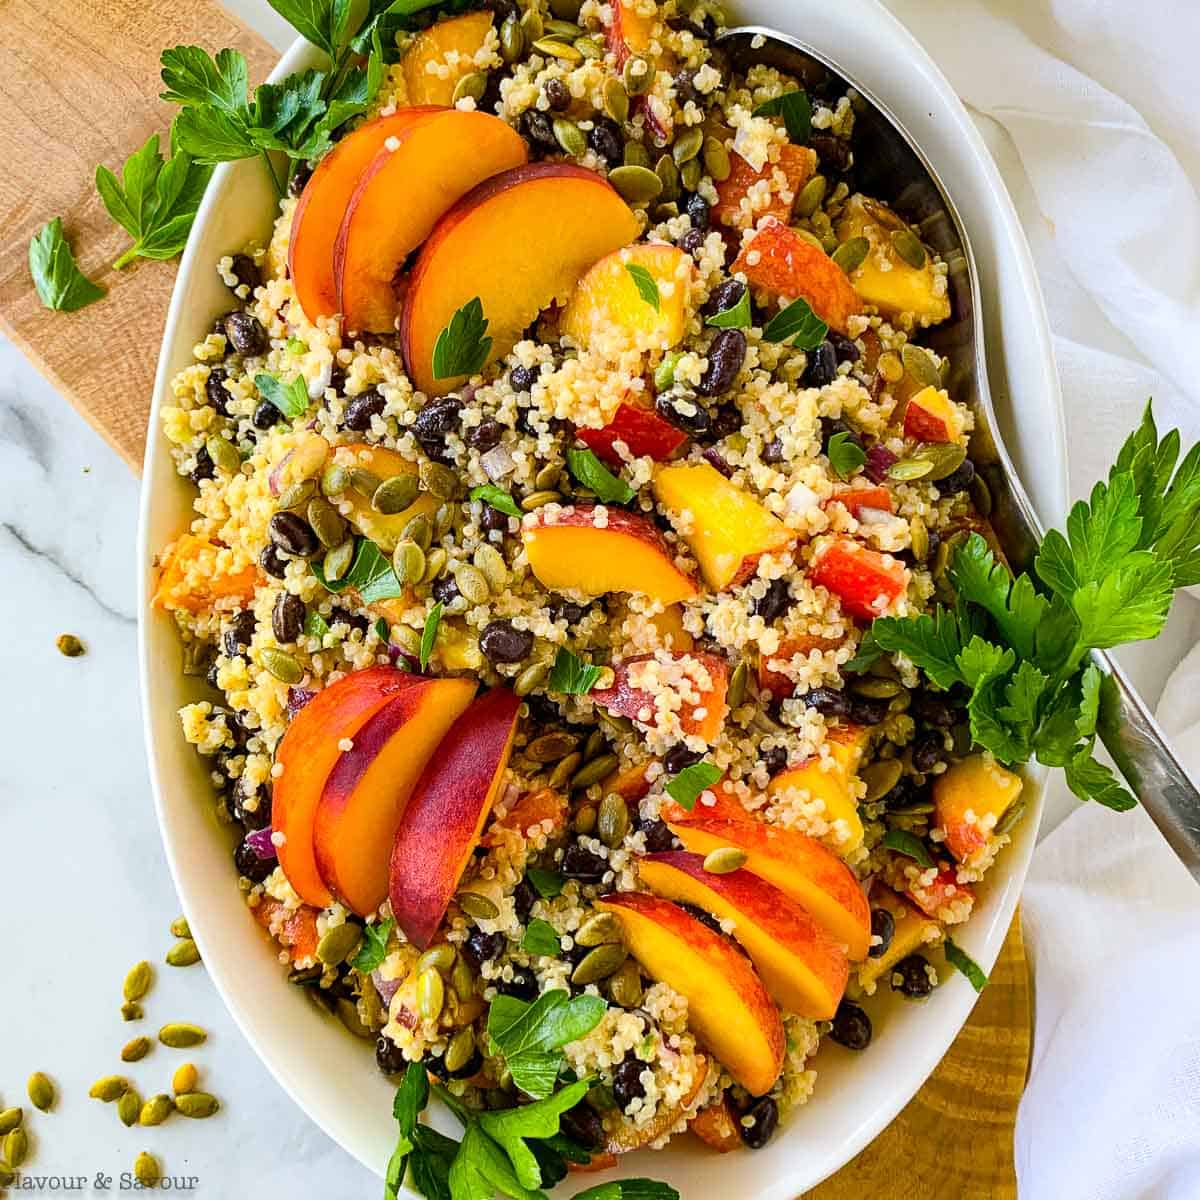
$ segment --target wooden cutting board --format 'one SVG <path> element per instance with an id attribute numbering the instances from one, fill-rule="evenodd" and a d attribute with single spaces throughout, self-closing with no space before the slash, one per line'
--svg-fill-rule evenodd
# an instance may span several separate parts
<path id="1" fill-rule="evenodd" d="M 96 164 L 117 168 L 155 130 L 165 137 L 173 110 L 159 100 L 158 52 L 180 43 L 239 48 L 249 60 L 252 81 L 263 79 L 277 57 L 268 45 L 210 0 L 173 0 L 165 5 L 136 0 L 0 0 L 0 105 L 9 118 L 0 124 L 0 327 L 136 471 L 141 468 L 156 359 L 177 264 L 141 261 L 119 273 L 109 266 L 127 244 L 126 234 L 111 223 L 93 187 Z M 1000 960 L 966 1027 L 931 1078 L 888 1129 L 843 1170 L 808 1195 L 814 1200 L 1002 1200 L 1017 1195 L 1013 1167 L 1013 1127 L 1028 1064 L 1030 1037 L 1029 984 L 1019 922 L 1014 922 Z M 27 268 L 28 243 L 35 232 L 53 216 L 61 216 L 83 271 L 110 290 L 106 299 L 75 314 L 49 312 L 40 306 Z"/>

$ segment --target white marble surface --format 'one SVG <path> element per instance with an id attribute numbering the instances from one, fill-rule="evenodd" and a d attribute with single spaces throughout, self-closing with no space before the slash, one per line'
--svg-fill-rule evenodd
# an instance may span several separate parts
<path id="1" fill-rule="evenodd" d="M 114 1193 L 139 1150 L 151 1149 L 173 1177 L 194 1177 L 193 1196 L 347 1199 L 378 1195 L 379 1182 L 324 1137 L 276 1086 L 232 1024 L 200 967 L 179 971 L 161 965 L 143 1023 L 124 1024 L 119 1016 L 122 976 L 141 957 L 161 964 L 178 906 L 160 848 L 142 751 L 135 664 L 135 582 L 133 552 L 138 488 L 125 466 L 11 346 L 0 342 L 0 576 L 11 584 L 0 592 L 0 627 L 7 631 L 1 651 L 0 725 L 6 754 L 0 796 L 4 903 L 0 1005 L 0 1106 L 24 1102 L 24 1080 L 35 1068 L 48 1072 L 59 1084 L 60 1100 L 52 1115 L 31 1114 L 31 1173 L 87 1177 L 84 1196 Z M 145 1060 L 123 1069 L 144 1094 L 167 1089 L 173 1068 L 190 1057 L 226 1107 L 215 1120 L 190 1123 L 178 1117 L 160 1128 L 124 1130 L 112 1109 L 86 1098 L 92 1080 L 123 1068 L 117 1056 L 124 1041 L 170 1020 L 193 1020 L 210 1030 L 209 1044 L 186 1054 L 157 1046 Z M 1166 674 L 1196 637 L 1200 605 L 1182 606 L 1159 647 L 1136 661 L 1146 694 L 1156 700 Z M 996 137 L 993 145 L 1023 210 L 1048 288 L 1053 294 L 1061 264 L 1010 145 Z M 280 45 L 289 35 L 264 0 L 231 0 L 230 5 Z M 56 653 L 53 639 L 66 630 L 81 636 L 87 656 L 70 661 Z M 1121 379 L 1133 421 L 1144 393 L 1142 379 Z M 1069 414 L 1074 434 L 1086 431 L 1082 407 Z M 1073 479 L 1076 493 L 1091 481 Z"/>

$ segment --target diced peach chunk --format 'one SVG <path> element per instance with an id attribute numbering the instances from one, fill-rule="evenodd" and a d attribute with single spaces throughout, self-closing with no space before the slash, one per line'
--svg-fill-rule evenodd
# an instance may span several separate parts
<path id="1" fill-rule="evenodd" d="M 811 148 L 790 144 L 783 145 L 778 162 L 767 162 L 760 170 L 756 170 L 738 153 L 730 152 L 731 169 L 728 178 L 716 184 L 718 199 L 712 210 L 712 219 L 729 227 L 750 228 L 767 214 L 785 223 L 789 220 L 795 197 L 815 173 L 817 156 Z M 765 180 L 771 186 L 769 202 L 765 207 L 742 208 L 743 202 L 755 185 L 761 184 Z M 775 179 L 776 172 L 782 173 L 786 181 L 781 185 Z"/>
<path id="2" fill-rule="evenodd" d="M 615 446 L 616 441 L 623 442 L 631 455 L 635 457 L 649 456 L 656 461 L 668 460 L 687 440 L 686 433 L 660 416 L 652 409 L 623 400 L 618 406 L 612 420 L 602 428 L 579 428 L 575 436 L 604 461 L 619 468 L 625 463 Z"/>
<path id="3" fill-rule="evenodd" d="M 616 57 L 618 68 L 622 67 L 631 53 L 641 54 L 649 50 L 657 19 L 654 12 L 643 12 L 650 7 L 644 0 L 616 0 L 611 6 L 612 12 L 611 22 L 606 32 L 606 38 L 610 50 Z"/>
<path id="4" fill-rule="evenodd" d="M 480 843 L 489 847 L 501 844 L 505 832 L 514 831 L 523 836 L 538 827 L 550 838 L 560 835 L 565 827 L 567 812 L 567 800 L 563 794 L 549 788 L 542 788 L 523 794 L 503 817 L 499 817 L 489 826 Z M 550 829 L 545 828 L 545 822 L 550 822 Z"/>
<path id="5" fill-rule="evenodd" d="M 985 857 L 996 824 L 1016 801 L 1022 791 L 1023 780 L 985 754 L 974 754 L 954 763 L 942 774 L 934 777 L 933 792 L 936 825 L 945 830 L 947 847 L 959 862 L 972 865 Z"/>
<path id="6" fill-rule="evenodd" d="M 905 408 L 903 426 L 905 435 L 926 442 L 944 443 L 958 441 L 962 436 L 964 425 L 964 415 L 962 409 L 952 401 L 946 391 L 928 385 L 911 397 Z"/>
<path id="7" fill-rule="evenodd" d="M 689 651 L 693 649 L 694 639 L 691 633 L 683 625 L 683 605 L 673 604 L 651 617 L 650 622 L 655 628 L 663 640 L 669 642 L 668 649 L 679 651 Z"/>
<path id="8" fill-rule="evenodd" d="M 782 638 L 777 651 L 769 655 L 759 654 L 758 677 L 759 687 L 778 699 L 784 699 L 794 695 L 796 683 L 781 670 L 772 669 L 771 662 L 785 663 L 797 654 L 808 656 L 813 650 L 822 652 L 835 649 L 842 644 L 843 638 L 833 638 L 816 635 L 803 635 Z"/>
<path id="9" fill-rule="evenodd" d="M 634 656 L 616 665 L 614 686 L 607 689 L 592 689 L 591 698 L 611 711 L 649 727 L 666 728 L 672 714 L 677 714 L 682 732 L 712 744 L 720 733 L 726 714 L 725 698 L 729 671 L 727 662 L 716 654 L 698 653 L 674 653 L 665 665 L 655 654 Z M 689 696 L 702 688 L 697 700 Z M 652 691 L 648 681 L 652 676 L 655 682 Z"/>
<path id="10" fill-rule="evenodd" d="M 310 905 L 303 905 L 286 913 L 276 927 L 276 935 L 280 944 L 288 951 L 289 956 L 294 962 L 314 958 L 318 942 L 317 919 L 320 910 Z M 256 921 L 270 933 L 278 914 L 285 911 L 283 903 L 269 896 L 263 896 L 251 911 Z"/>
<path id="11" fill-rule="evenodd" d="M 892 939 L 886 950 L 878 957 L 868 958 L 860 964 L 857 970 L 857 980 L 860 986 L 868 988 L 887 975 L 898 962 L 927 945 L 936 942 L 941 936 L 940 926 L 894 892 L 877 883 L 872 891 L 871 902 L 874 907 L 886 909 L 892 916 L 895 924 Z"/>
<path id="12" fill-rule="evenodd" d="M 409 522 L 420 513 L 431 517 L 440 503 L 429 492 L 421 491 L 409 507 L 398 513 L 387 515 L 378 512 L 372 507 L 370 498 L 353 489 L 349 489 L 337 498 L 350 506 L 345 515 L 356 528 L 388 554 L 394 550 Z M 371 472 L 382 481 L 401 474 L 417 474 L 418 465 L 395 451 L 382 446 L 359 443 L 351 443 L 336 448 L 333 461 L 348 469 L 361 469 Z"/>
<path id="13" fill-rule="evenodd" d="M 252 563 L 235 568 L 237 557 L 233 551 L 206 538 L 185 533 L 163 551 L 158 585 L 152 603 L 168 612 L 179 609 L 195 614 L 211 608 L 221 599 L 234 598 L 244 601 L 251 599 L 261 575 L 256 565 Z"/>
<path id="14" fill-rule="evenodd" d="M 894 502 L 890 490 L 883 486 L 863 488 L 841 488 L 834 492 L 828 503 L 841 503 L 856 519 L 864 508 L 890 513 L 894 512 Z"/>
<path id="15" fill-rule="evenodd" d="M 638 802 L 649 792 L 651 785 L 646 773 L 651 762 L 647 761 L 624 768 L 619 768 L 602 781 L 602 790 L 604 794 L 613 793 L 618 794 L 630 804 Z"/>
<path id="16" fill-rule="evenodd" d="M 726 1095 L 722 1095 L 720 1099 L 700 1110 L 688 1123 L 689 1130 L 708 1146 L 722 1154 L 739 1149 L 743 1146 L 738 1119 Z"/>
<path id="17" fill-rule="evenodd" d="M 936 876 L 928 883 L 910 880 L 905 890 L 908 897 L 928 916 L 947 923 L 959 923 L 967 919 L 974 902 L 974 891 L 970 884 L 959 882 L 957 878 L 957 866 L 947 862 L 938 862 Z"/>
<path id="18" fill-rule="evenodd" d="M 907 588 L 909 573 L 904 564 L 888 555 L 873 551 L 850 539 L 836 539 L 819 548 L 809 565 L 808 574 L 812 581 L 839 596 L 844 610 L 852 616 L 868 621 L 887 613 Z"/>
<path id="19" fill-rule="evenodd" d="M 404 76 L 407 100 L 410 105 L 434 105 L 449 106 L 453 103 L 455 88 L 462 78 L 480 69 L 475 60 L 492 28 L 492 13 L 485 9 L 454 18 L 441 20 L 416 35 L 403 55 L 400 65 Z"/>

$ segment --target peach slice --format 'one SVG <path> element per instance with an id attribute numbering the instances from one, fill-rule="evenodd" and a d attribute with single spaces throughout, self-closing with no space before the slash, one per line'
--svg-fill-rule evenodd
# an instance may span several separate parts
<path id="1" fill-rule="evenodd" d="M 163 551 L 158 585 L 151 603 L 165 611 L 182 610 L 195 614 L 211 608 L 221 599 L 236 598 L 246 603 L 252 599 L 257 585 L 263 577 L 257 566 L 252 563 L 234 570 L 235 555 L 232 550 L 206 538 L 188 533 L 181 536 Z"/>
<path id="2" fill-rule="evenodd" d="M 689 1130 L 709 1147 L 723 1154 L 739 1149 L 743 1145 L 737 1116 L 727 1096 L 723 1093 L 721 1098 L 698 1112 L 688 1123 Z"/>
<path id="3" fill-rule="evenodd" d="M 630 348 L 641 350 L 668 350 L 680 341 L 686 331 L 690 299 L 696 274 L 692 257 L 674 246 L 656 243 L 641 243 L 613 252 L 595 263 L 579 281 L 560 319 L 560 332 L 570 336 L 579 346 L 617 353 Z M 659 290 L 657 308 L 642 296 L 630 268 L 646 272 Z"/>
<path id="4" fill-rule="evenodd" d="M 654 493 L 660 504 L 675 513 L 687 511 L 691 514 L 690 532 L 682 535 L 697 558 L 705 580 L 715 592 L 743 583 L 754 575 L 759 558 L 764 554 L 789 551 L 797 536 L 751 495 L 733 484 L 708 463 L 687 463 L 659 468 L 654 480 Z"/>
<path id="5" fill-rule="evenodd" d="M 595 506 L 581 505 L 560 510 L 550 518 L 539 512 L 521 531 L 531 570 L 542 585 L 551 591 L 573 591 L 594 597 L 610 592 L 628 592 L 646 595 L 668 605 L 694 597 L 699 592 L 693 579 L 674 565 L 672 550 L 650 518 L 615 508 L 607 508 L 603 524 L 598 524 Z"/>
<path id="6" fill-rule="evenodd" d="M 345 515 L 355 527 L 384 551 L 390 554 L 401 539 L 404 530 L 413 517 L 421 513 L 431 517 L 440 503 L 430 493 L 422 491 L 409 507 L 398 513 L 387 515 L 379 513 L 372 507 L 370 497 L 348 488 L 338 499 L 350 505 Z M 416 474 L 419 466 L 393 450 L 364 443 L 352 443 L 338 447 L 334 453 L 334 460 L 338 465 L 351 469 L 365 469 L 383 481 L 399 474 Z"/>
<path id="7" fill-rule="evenodd" d="M 642 54 L 649 50 L 657 19 L 653 12 L 646 14 L 641 10 L 649 6 L 641 0 L 617 0 L 612 5 L 612 20 L 606 32 L 606 39 L 609 49 L 616 57 L 618 69 L 622 67 L 632 53 Z"/>
<path id="8" fill-rule="evenodd" d="M 651 1145 L 670 1133 L 684 1117 L 695 1101 L 707 1079 L 708 1061 L 704 1055 L 698 1053 L 693 1060 L 692 1077 L 678 1101 L 662 1109 L 646 1124 L 636 1124 L 628 1118 L 620 1119 L 609 1135 L 605 1145 L 606 1155 L 594 1155 L 591 1164 L 586 1169 L 604 1169 L 615 1164 L 615 1156 L 612 1162 L 598 1164 L 597 1160 L 638 1150 Z"/>
<path id="9" fill-rule="evenodd" d="M 680 728 L 684 734 L 697 736 L 712 745 L 724 725 L 729 668 L 725 659 L 709 653 L 675 652 L 668 657 L 674 662 L 664 663 L 659 655 L 649 654 L 630 657 L 614 667 L 615 681 L 610 689 L 592 689 L 591 697 L 610 711 L 649 726 L 664 728 L 670 714 L 678 714 Z M 656 696 L 665 700 L 662 710 L 656 704 Z M 698 693 L 695 700 L 687 693 Z"/>
<path id="10" fill-rule="evenodd" d="M 781 1074 L 786 1039 L 780 1015 L 750 961 L 732 944 L 673 903 L 638 892 L 610 893 L 594 902 L 597 909 L 613 913 L 621 923 L 627 947 L 652 978 L 665 982 L 688 999 L 690 1027 L 717 1056 L 734 1080 L 755 1096 L 767 1093 Z"/>
<path id="11" fill-rule="evenodd" d="M 882 956 L 867 959 L 857 967 L 857 982 L 861 987 L 869 988 L 888 973 L 899 961 L 930 943 L 941 940 L 941 927 L 891 890 L 877 883 L 872 892 L 872 902 L 875 907 L 886 909 L 892 916 L 895 923 L 892 939 Z"/>
<path id="12" fill-rule="evenodd" d="M 863 302 L 840 267 L 820 249 L 804 239 L 795 231 L 774 218 L 769 218 L 740 252 L 731 269 L 732 273 L 743 272 L 751 286 L 781 300 L 805 299 L 817 315 L 831 327 L 841 333 L 846 334 L 850 317 L 863 311 Z"/>
<path id="13" fill-rule="evenodd" d="M 809 579 L 840 597 L 843 609 L 852 616 L 867 621 L 886 614 L 907 588 L 909 573 L 904 564 L 890 555 L 871 550 L 850 539 L 837 539 L 819 547 L 808 567 Z"/>
<path id="14" fill-rule="evenodd" d="M 688 822 L 667 822 L 686 849 L 704 855 L 722 846 L 737 846 L 749 855 L 744 868 L 769 881 L 806 909 L 836 942 L 847 946 L 850 960 L 865 958 L 870 944 L 870 907 L 856 877 L 844 863 L 818 841 L 794 830 L 771 826 L 756 820 L 740 821 L 694 816 Z"/>
<path id="15" fill-rule="evenodd" d="M 276 749 L 275 764 L 283 769 L 273 784 L 272 823 L 274 832 L 283 836 L 278 848 L 279 863 L 291 885 L 304 901 L 322 909 L 334 899 L 318 868 L 314 844 L 316 814 L 326 780 L 341 754 L 340 741 L 353 737 L 381 709 L 416 682 L 414 675 L 388 667 L 375 667 L 349 674 L 321 691 L 292 719 Z"/>
<path id="16" fill-rule="evenodd" d="M 904 435 L 926 442 L 944 443 L 958 441 L 962 435 L 964 426 L 964 417 L 962 409 L 952 401 L 946 391 L 928 385 L 910 398 L 905 408 L 903 424 Z"/>
<path id="17" fill-rule="evenodd" d="M 434 105 L 449 106 L 453 103 L 455 90 L 459 80 L 478 69 L 474 58 L 484 46 L 492 26 L 492 13 L 483 9 L 459 17 L 439 21 L 415 36 L 399 62 L 405 82 L 407 100 L 410 105 Z"/>
<path id="18" fill-rule="evenodd" d="M 476 699 L 451 728 L 417 782 L 397 830 L 390 861 L 390 900 L 396 920 L 410 942 L 424 950 L 437 932 L 501 787 L 511 750 L 521 699 L 508 689 L 497 686 Z"/>
<path id="19" fill-rule="evenodd" d="M 675 604 L 666 607 L 663 611 L 652 616 L 649 620 L 664 641 L 669 642 L 668 648 L 678 651 L 691 651 L 695 645 L 693 636 L 683 625 L 683 605 Z"/>
<path id="20" fill-rule="evenodd" d="M 393 283 L 409 254 L 427 240 L 435 224 L 463 195 L 490 176 L 526 162 L 526 142 L 507 123 L 487 113 L 445 110 L 419 121 L 383 145 L 367 165 L 346 208 L 334 245 L 334 264 L 339 310 L 349 331 L 394 332 L 399 306 Z"/>
<path id="21" fill-rule="evenodd" d="M 645 855 L 637 860 L 638 880 L 663 899 L 699 906 L 722 922 L 733 922 L 733 934 L 749 955 L 768 991 L 784 1011 L 815 1020 L 831 1020 L 844 993 L 850 968 L 844 952 L 806 910 L 772 884 L 743 868 L 723 875 L 706 872 L 702 855 L 683 851 Z"/>
<path id="22" fill-rule="evenodd" d="M 319 163 L 302 192 L 293 215 L 288 248 L 288 267 L 301 307 L 310 322 L 334 315 L 339 310 L 334 265 L 334 245 L 347 208 L 364 172 L 388 138 L 403 136 L 408 129 L 442 110 L 430 107 L 410 107 L 368 122 L 343 137 Z"/>
<path id="23" fill-rule="evenodd" d="M 449 392 L 461 383 L 463 377 L 436 379 L 432 370 L 435 342 L 455 313 L 474 298 L 480 299 L 492 343 L 487 363 L 506 354 L 537 315 L 549 304 L 566 300 L 585 271 L 606 254 L 633 241 L 640 231 L 638 219 L 608 182 L 590 170 L 570 164 L 541 162 L 502 171 L 475 187 L 436 223 L 413 268 L 401 323 L 401 342 L 408 373 L 416 388 L 432 396 Z M 480 147 L 455 145 L 452 157 L 476 161 Z M 400 186 L 407 191 L 412 180 L 403 180 Z"/>
<path id="24" fill-rule="evenodd" d="M 789 144 L 782 147 L 778 162 L 767 162 L 760 170 L 756 170 L 738 153 L 730 152 L 731 171 L 727 178 L 716 185 L 718 199 L 712 210 L 712 219 L 729 227 L 752 228 L 765 214 L 785 223 L 789 220 L 795 198 L 816 171 L 817 155 L 811 148 Z M 753 201 L 743 209 L 743 202 L 755 186 L 767 181 L 770 191 L 767 206 L 761 207 Z M 776 172 L 781 172 L 787 181 L 783 189 L 775 181 Z"/>
<path id="25" fill-rule="evenodd" d="M 946 846 L 960 863 L 972 865 L 985 856 L 996 824 L 1018 799 L 1023 787 L 1022 779 L 990 758 L 977 754 L 962 759 L 934 778 L 932 789 L 935 806 L 935 822 L 946 834 Z"/>
<path id="26" fill-rule="evenodd" d="M 477 688 L 473 678 L 420 679 L 391 700 L 351 738 L 351 748 L 343 751 L 327 777 L 318 805 L 314 828 L 314 846 L 319 872 L 331 891 L 362 917 L 374 912 L 388 895 L 388 853 L 416 780 L 452 724 L 467 707 Z"/>
<path id="27" fill-rule="evenodd" d="M 686 433 L 660 416 L 655 411 L 623 400 L 618 406 L 612 420 L 602 428 L 580 428 L 575 435 L 602 460 L 618 468 L 624 466 L 624 460 L 616 450 L 615 443 L 621 440 L 633 457 L 649 456 L 656 461 L 668 460 L 688 439 Z"/>
<path id="28" fill-rule="evenodd" d="M 794 694 L 796 684 L 784 671 L 772 669 L 771 662 L 785 663 L 799 653 L 806 656 L 815 650 L 824 652 L 838 647 L 844 639 L 826 637 L 818 635 L 803 635 L 782 639 L 776 653 L 768 655 L 760 655 L 757 670 L 759 687 L 777 699 L 786 699 Z"/>

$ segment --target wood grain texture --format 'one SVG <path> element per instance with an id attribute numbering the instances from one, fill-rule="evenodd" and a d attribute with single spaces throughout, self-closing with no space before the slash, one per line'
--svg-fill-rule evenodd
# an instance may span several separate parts
<path id="1" fill-rule="evenodd" d="M 161 101 L 158 57 L 163 48 L 182 43 L 197 43 L 212 51 L 228 45 L 247 55 L 252 82 L 264 78 L 277 57 L 271 47 L 210 0 L 0 0 L 0 183 L 0 327 L 101 433 L 136 472 L 140 471 L 158 347 L 177 264 L 139 261 L 119 273 L 110 266 L 130 240 L 109 218 L 94 188 L 95 165 L 102 163 L 119 172 L 126 157 L 157 130 L 164 145 L 175 108 Z M 105 300 L 72 314 L 47 311 L 38 300 L 28 269 L 28 243 L 37 230 L 53 216 L 60 216 L 83 271 L 110 291 Z"/>

